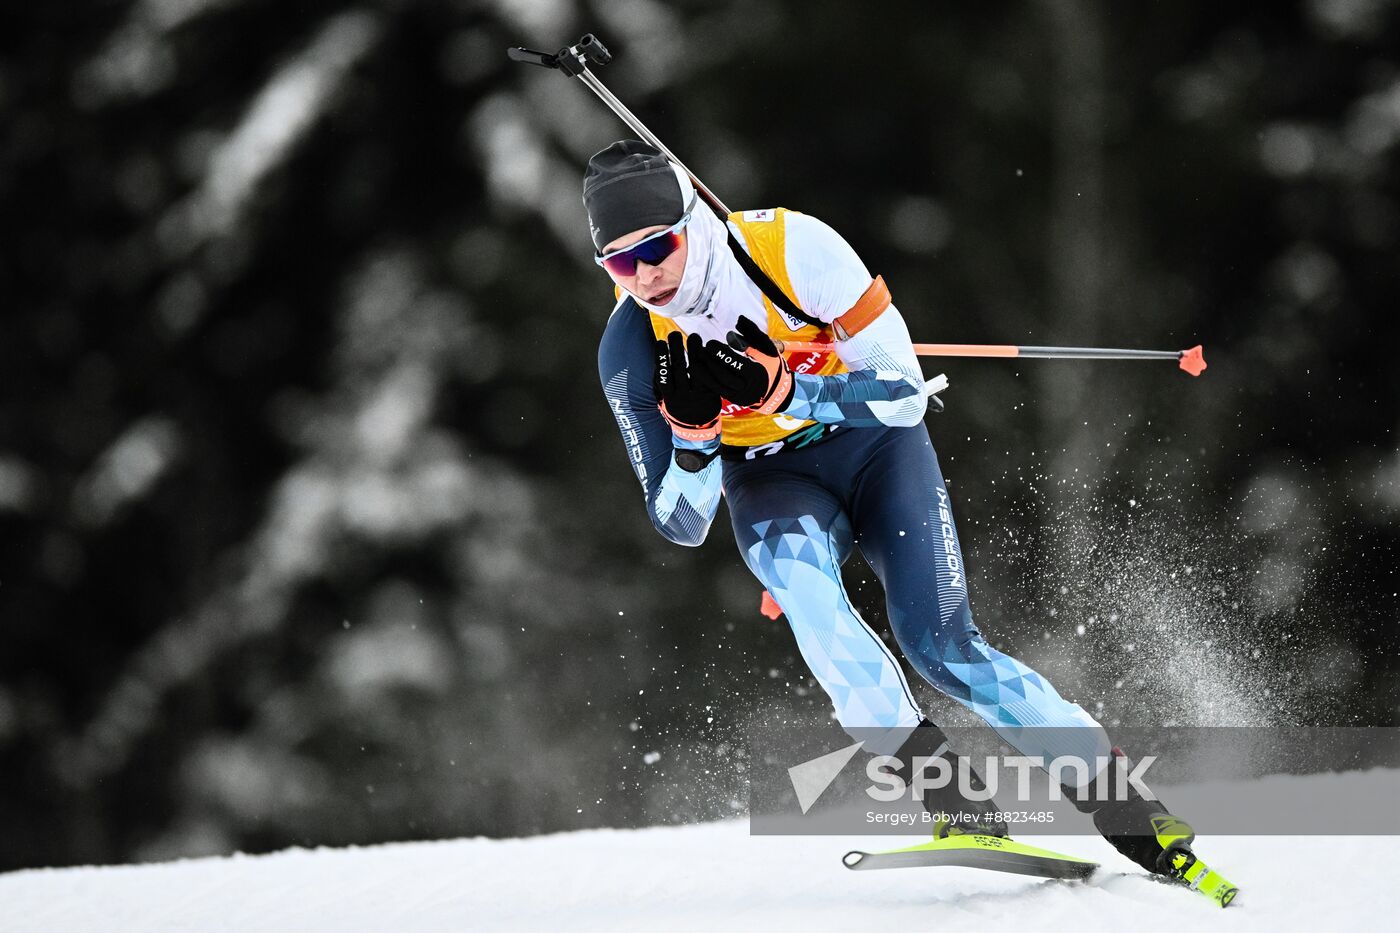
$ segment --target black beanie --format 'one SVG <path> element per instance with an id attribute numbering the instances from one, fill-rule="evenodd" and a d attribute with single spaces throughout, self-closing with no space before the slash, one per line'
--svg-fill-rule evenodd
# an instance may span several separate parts
<path id="1" fill-rule="evenodd" d="M 669 161 L 654 147 L 636 140 L 622 140 L 612 144 L 590 158 L 583 182 L 583 201 L 589 217 L 590 230 L 595 247 L 600 251 L 607 243 L 636 230 L 655 225 L 671 225 L 680 220 L 685 210 L 679 184 Z"/>

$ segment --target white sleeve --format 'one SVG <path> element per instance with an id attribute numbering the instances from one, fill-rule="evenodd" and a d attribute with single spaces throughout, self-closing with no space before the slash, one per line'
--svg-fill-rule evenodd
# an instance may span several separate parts
<path id="1" fill-rule="evenodd" d="M 836 353 L 851 373 L 829 377 L 797 376 L 795 398 L 785 413 L 828 423 L 910 425 L 922 420 L 926 405 L 921 368 L 903 317 L 893 305 L 852 338 L 836 342 Z M 867 290 L 873 279 L 852 247 L 833 229 L 819 220 L 802 214 L 786 214 L 786 261 L 796 297 L 803 310 L 827 323 L 849 310 Z"/>
<path id="2" fill-rule="evenodd" d="M 828 323 L 854 306 L 874 280 L 855 251 L 834 229 L 814 217 L 790 212 L 786 216 L 786 258 L 789 274 L 799 305 L 810 314 Z M 914 379 L 921 379 L 921 369 L 902 315 L 892 306 L 862 332 L 837 344 L 837 354 L 850 370 L 897 370 Z"/>
<path id="3" fill-rule="evenodd" d="M 792 282 L 798 304 L 807 313 L 829 323 L 852 307 L 869 286 L 873 278 L 856 252 L 834 229 L 815 217 L 789 211 L 786 215 L 785 256 L 789 278 Z"/>

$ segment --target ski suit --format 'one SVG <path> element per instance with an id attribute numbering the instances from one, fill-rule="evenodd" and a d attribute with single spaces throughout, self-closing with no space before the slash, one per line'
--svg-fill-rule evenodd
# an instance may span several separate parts
<path id="1" fill-rule="evenodd" d="M 825 340 L 830 335 L 775 308 L 729 255 L 720 254 L 707 313 L 673 319 L 650 313 L 625 293 L 610 316 L 599 349 L 599 376 L 657 531 L 676 544 L 702 544 L 724 491 L 735 538 L 745 563 L 785 612 L 804 662 L 831 699 L 837 719 L 846 729 L 890 729 L 889 754 L 924 717 L 894 656 L 854 608 L 843 586 L 839 568 L 857 545 L 884 586 L 891 628 L 901 650 L 919 675 L 972 710 L 1023 754 L 1050 760 L 1058 755 L 1107 756 L 1109 743 L 1097 723 L 1032 669 L 988 644 L 974 624 L 951 503 L 923 417 L 926 405 L 921 371 L 904 321 L 893 304 L 861 332 L 820 352 L 788 354 L 796 389 L 784 412 L 766 416 L 728 405 L 722 410 L 722 455 L 697 473 L 687 472 L 675 464 L 672 433 L 658 409 L 652 386 L 654 340 L 675 329 L 722 341 L 743 314 L 782 340 Z M 815 218 L 782 208 L 731 214 L 727 226 L 758 264 L 807 314 L 828 323 L 851 307 L 873 283 L 864 263 L 838 233 Z"/>

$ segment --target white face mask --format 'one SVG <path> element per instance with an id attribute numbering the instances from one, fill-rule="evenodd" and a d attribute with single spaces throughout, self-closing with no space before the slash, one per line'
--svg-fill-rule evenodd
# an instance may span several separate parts
<path id="1" fill-rule="evenodd" d="M 663 306 L 653 305 L 634 295 L 639 304 L 660 316 L 673 319 L 706 313 L 712 303 L 719 279 L 718 267 L 727 255 L 727 231 L 724 225 L 707 205 L 699 204 L 686 227 L 687 257 L 681 280 L 673 297 Z M 673 165 L 672 169 L 681 188 L 682 203 L 689 203 L 694 196 L 694 187 L 685 172 Z"/>

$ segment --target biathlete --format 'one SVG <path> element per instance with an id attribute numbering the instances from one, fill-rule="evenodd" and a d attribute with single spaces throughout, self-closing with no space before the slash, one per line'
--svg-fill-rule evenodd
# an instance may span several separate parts
<path id="1" fill-rule="evenodd" d="M 923 715 L 893 654 L 856 611 L 843 587 L 839 568 L 857 545 L 885 588 L 890 626 L 905 657 L 924 680 L 970 708 L 1023 755 L 1108 761 L 1100 773 L 1064 786 L 1116 849 L 1151 872 L 1169 874 L 1166 854 L 1189 844 L 1194 834 L 1185 823 L 1136 793 L 1102 802 L 1092 787 L 1127 765 L 1096 721 L 1032 669 L 988 644 L 974 624 L 950 500 L 924 420 L 927 403 L 924 380 L 905 323 L 882 279 L 872 277 L 855 251 L 830 227 L 811 216 L 780 208 L 737 212 L 722 221 L 699 196 L 687 173 L 649 145 L 627 139 L 613 144 L 590 158 L 582 189 L 597 261 L 613 280 L 619 296 L 600 343 L 600 380 L 657 531 L 674 543 L 693 547 L 703 543 L 724 492 L 742 559 L 785 613 L 805 663 L 827 693 L 842 727 L 886 735 L 866 748 L 899 757 L 907 781 L 913 763 L 938 754 L 956 767 L 942 732 Z M 939 824 L 937 833 L 1007 834 L 990 804 L 945 797 L 923 800 L 931 812 L 962 812 L 967 818 Z M 783 341 L 824 342 L 819 351 L 782 353 Z"/>

